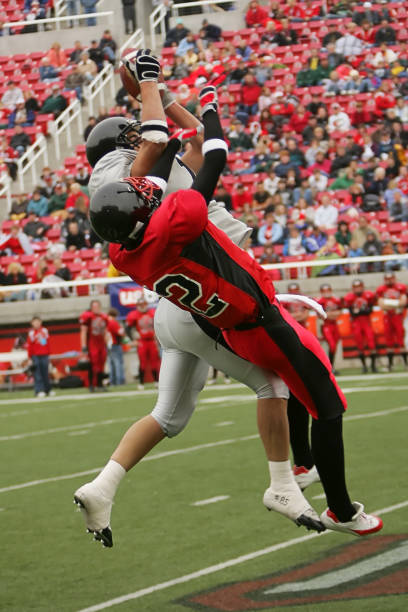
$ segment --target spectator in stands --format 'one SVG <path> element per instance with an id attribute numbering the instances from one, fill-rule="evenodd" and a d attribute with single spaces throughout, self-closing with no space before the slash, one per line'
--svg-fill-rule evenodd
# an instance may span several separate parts
<path id="1" fill-rule="evenodd" d="M 337 31 L 338 21 L 329 21 L 328 24 L 328 33 L 323 37 L 322 42 L 322 46 L 327 48 L 330 43 L 336 43 L 338 39 L 340 39 L 342 36 L 341 32 Z"/>
<path id="2" fill-rule="evenodd" d="M 381 197 L 387 188 L 388 184 L 384 167 L 376 167 L 374 173 L 372 181 L 365 181 L 364 184 L 366 193 L 375 194 Z"/>
<path id="3" fill-rule="evenodd" d="M 88 118 L 88 123 L 84 130 L 83 137 L 84 141 L 86 141 L 90 133 L 95 125 L 96 125 L 97 121 L 96 117 L 92 116 L 91 116 L 89 117 Z"/>
<path id="4" fill-rule="evenodd" d="M 388 47 L 386 42 L 381 43 L 378 51 L 373 58 L 372 63 L 375 67 L 379 67 L 381 65 L 388 65 L 394 62 L 398 59 L 398 55 L 394 51 Z"/>
<path id="5" fill-rule="evenodd" d="M 77 63 L 79 64 L 82 60 L 82 56 L 86 53 L 88 54 L 90 60 L 94 62 L 97 67 L 98 73 L 103 67 L 105 56 L 102 50 L 99 45 L 97 40 L 91 40 L 91 46 L 87 50 L 83 50 L 81 54 Z"/>
<path id="6" fill-rule="evenodd" d="M 206 18 L 202 22 L 201 28 L 199 32 L 200 39 L 209 42 L 217 42 L 221 39 L 222 31 L 220 27 L 214 24 L 210 24 Z"/>
<path id="7" fill-rule="evenodd" d="M 36 188 L 33 192 L 28 204 L 27 209 L 27 213 L 33 213 L 40 217 L 46 216 L 48 213 L 48 198 L 42 195 L 40 189 Z"/>
<path id="8" fill-rule="evenodd" d="M 46 198 L 50 198 L 54 192 L 54 188 L 57 182 L 58 182 L 58 178 L 55 173 L 51 169 L 49 166 L 43 168 L 41 174 L 40 179 L 38 182 L 38 188 L 40 191 L 41 195 L 45 196 Z"/>
<path id="9" fill-rule="evenodd" d="M 403 192 L 396 190 L 394 194 L 393 200 L 389 206 L 390 221 L 395 222 L 400 222 L 408 220 L 408 198 L 401 193 Z"/>
<path id="10" fill-rule="evenodd" d="M 27 218 L 27 221 L 24 226 L 23 230 L 25 234 L 35 241 L 39 241 L 43 240 L 47 232 L 50 227 L 41 221 L 37 215 L 33 212 L 30 212 Z"/>
<path id="11" fill-rule="evenodd" d="M 10 234 L 1 233 L 0 238 L 0 251 L 7 255 L 14 255 L 31 254 L 33 253 L 33 249 L 30 242 L 28 238 L 22 231 L 17 224 L 11 227 Z"/>
<path id="12" fill-rule="evenodd" d="M 99 46 L 104 54 L 107 58 L 110 63 L 115 64 L 117 45 L 116 41 L 113 39 L 111 31 L 109 29 L 105 29 L 99 43 Z"/>
<path id="13" fill-rule="evenodd" d="M 234 192 L 232 195 L 232 203 L 234 211 L 241 211 L 247 205 L 249 210 L 252 215 L 252 210 L 250 206 L 251 198 L 249 191 L 243 183 L 238 183 L 235 187 Z"/>
<path id="14" fill-rule="evenodd" d="M 244 125 L 238 120 L 233 120 L 230 127 L 230 131 L 228 133 L 228 138 L 230 142 L 230 151 L 238 151 L 249 150 L 253 148 L 252 140 L 249 135 L 245 133 L 244 129 Z"/>
<path id="15" fill-rule="evenodd" d="M 390 45 L 396 45 L 396 33 L 394 29 L 388 23 L 386 19 L 383 19 L 380 26 L 375 34 L 375 43 L 377 46 L 383 43 Z"/>
<path id="16" fill-rule="evenodd" d="M 7 270 L 7 274 L 5 278 L 5 285 L 18 285 L 27 284 L 28 280 L 23 267 L 19 262 L 13 262 L 9 264 Z M 5 295 L 4 300 L 6 302 L 24 300 L 26 296 L 26 291 L 22 290 L 23 291 L 14 291 Z"/>
<path id="17" fill-rule="evenodd" d="M 306 228 L 308 224 L 313 224 L 315 215 L 315 208 L 309 205 L 304 197 L 300 197 L 293 208 L 291 209 L 290 216 L 290 220 L 295 224 L 298 229 L 302 229 Z M 282 226 L 285 227 L 285 224 Z"/>
<path id="18" fill-rule="evenodd" d="M 63 68 L 68 64 L 68 60 L 64 50 L 61 47 L 60 43 L 56 42 L 52 44 L 52 45 L 50 50 L 47 55 L 50 65 L 56 68 Z"/>
<path id="19" fill-rule="evenodd" d="M 40 2 L 37 0 L 32 0 L 31 5 L 25 14 L 25 21 L 30 22 L 30 25 L 25 25 L 21 31 L 23 33 L 33 33 L 38 31 L 38 26 L 31 23 L 37 20 L 44 19 L 46 16 L 46 12 L 44 7 L 40 6 Z"/>
<path id="20" fill-rule="evenodd" d="M 90 178 L 90 174 L 88 170 L 88 167 L 82 164 L 77 166 L 77 171 L 74 177 L 75 182 L 81 185 L 82 186 L 87 186 L 89 182 Z"/>
<path id="21" fill-rule="evenodd" d="M 369 225 L 367 219 L 363 214 L 358 217 L 358 226 L 352 233 L 352 241 L 354 240 L 357 248 L 362 248 L 365 243 L 366 243 L 368 234 L 370 233 L 374 235 L 377 241 L 379 239 L 378 232 L 373 227 Z M 351 248 L 351 241 L 350 246 Z"/>
<path id="22" fill-rule="evenodd" d="M 98 68 L 96 63 L 92 60 L 87 52 L 83 52 L 81 56 L 81 60 L 77 65 L 80 72 L 82 74 L 85 76 L 88 82 L 92 81 L 98 73 Z"/>
<path id="23" fill-rule="evenodd" d="M 311 190 L 314 197 L 319 193 L 323 191 L 327 188 L 328 180 L 327 176 L 318 168 L 315 168 L 312 173 L 308 180 L 308 184 Z"/>
<path id="24" fill-rule="evenodd" d="M 40 106 L 32 91 L 26 88 L 23 93 L 24 99 L 24 103 L 27 114 L 28 121 L 33 121 L 34 123 L 35 117 L 35 113 L 40 110 Z"/>
<path id="25" fill-rule="evenodd" d="M 273 245 L 271 244 L 266 244 L 264 247 L 263 253 L 261 255 L 259 259 L 260 265 L 279 263 L 281 260 L 280 256 L 276 253 Z"/>
<path id="26" fill-rule="evenodd" d="M 242 59 L 238 61 L 236 68 L 229 72 L 227 78 L 227 82 L 236 84 L 241 82 L 247 73 L 248 75 L 249 69 L 246 63 Z"/>
<path id="27" fill-rule="evenodd" d="M 271 194 L 265 190 L 263 181 L 258 181 L 255 186 L 255 190 L 252 195 L 252 206 L 253 210 L 264 210 L 271 205 L 272 201 Z"/>
<path id="28" fill-rule="evenodd" d="M 347 58 L 353 56 L 357 56 L 361 54 L 366 46 L 362 40 L 355 35 L 356 27 L 354 22 L 348 22 L 346 25 L 346 33 L 342 36 L 336 41 L 335 46 L 336 53 L 340 54 Z"/>
<path id="29" fill-rule="evenodd" d="M 14 133 L 10 140 L 10 146 L 17 152 L 20 157 L 24 154 L 27 149 L 31 144 L 30 136 L 23 131 L 23 127 L 19 124 L 17 124 L 14 129 Z"/>
<path id="30" fill-rule="evenodd" d="M 294 224 L 289 222 L 287 227 L 288 235 L 287 239 L 285 241 L 283 251 L 283 256 L 296 256 L 306 254 L 305 238 L 303 234 Z"/>
<path id="31" fill-rule="evenodd" d="M 65 242 L 66 249 L 72 251 L 83 249 L 87 246 L 86 240 L 84 232 L 80 230 L 78 223 L 75 221 L 70 221 L 68 225 L 68 230 Z"/>
<path id="32" fill-rule="evenodd" d="M 340 95 L 344 87 L 344 83 L 341 79 L 337 71 L 333 70 L 330 74 L 330 78 L 326 81 L 325 85 L 326 95 L 335 96 Z"/>
<path id="33" fill-rule="evenodd" d="M 136 29 L 136 17 L 135 0 L 122 0 L 122 6 L 125 31 L 128 36 L 134 33 Z"/>
<path id="34" fill-rule="evenodd" d="M 241 58 L 243 62 L 248 62 L 252 53 L 252 48 L 246 43 L 245 39 L 241 39 L 237 45 L 236 48 L 236 55 Z"/>
<path id="35" fill-rule="evenodd" d="M 262 225 L 259 227 L 257 239 L 259 244 L 263 246 L 267 244 L 275 244 L 281 242 L 283 235 L 283 229 L 281 225 L 275 221 L 274 214 L 272 211 L 265 211 L 264 218 Z"/>
<path id="36" fill-rule="evenodd" d="M 59 71 L 56 67 L 51 64 L 48 56 L 44 56 L 41 61 L 39 68 L 40 79 L 45 82 L 49 83 L 55 81 L 59 79 Z"/>
<path id="37" fill-rule="evenodd" d="M 280 151 L 280 162 L 275 167 L 275 171 L 276 175 L 280 178 L 286 177 L 290 169 L 294 169 L 297 177 L 299 174 L 299 170 L 297 166 L 290 160 L 290 153 L 286 150 Z"/>
<path id="38" fill-rule="evenodd" d="M 15 220 L 20 220 L 26 217 L 27 208 L 29 200 L 25 195 L 17 195 L 15 200 L 12 201 L 11 209 L 10 214 L 10 219 Z"/>
<path id="39" fill-rule="evenodd" d="M 275 172 L 273 168 L 272 168 L 268 171 L 267 176 L 264 180 L 264 187 L 266 191 L 272 195 L 276 193 L 279 181 L 279 177 L 277 177 Z"/>
<path id="40" fill-rule="evenodd" d="M 337 224 L 338 215 L 338 211 L 336 207 L 331 204 L 331 198 L 327 195 L 323 195 L 321 199 L 321 204 L 317 207 L 315 216 L 314 223 L 322 232 L 336 228 Z"/>
<path id="41" fill-rule="evenodd" d="M 55 84 L 52 88 L 52 92 L 44 101 L 41 107 L 41 113 L 45 114 L 50 113 L 54 114 L 54 118 L 58 117 L 61 113 L 67 106 L 67 101 L 65 97 L 61 94 L 59 86 Z"/>
<path id="42" fill-rule="evenodd" d="M 64 91 L 74 90 L 78 99 L 82 104 L 83 100 L 83 86 L 89 81 L 86 77 L 80 70 L 79 65 L 74 65 L 70 74 L 68 74 L 65 80 L 64 85 Z"/>
<path id="43" fill-rule="evenodd" d="M 74 47 L 70 54 L 69 58 L 69 62 L 72 63 L 78 63 L 80 60 L 81 56 L 82 52 L 83 54 L 84 48 L 80 40 L 76 40 L 74 44 Z M 72 13 L 67 13 L 70 14 Z"/>
<path id="44" fill-rule="evenodd" d="M 198 52 L 198 48 L 195 42 L 194 34 L 190 31 L 188 31 L 187 35 L 180 41 L 177 47 L 175 54 L 176 56 L 180 56 L 182 57 L 186 55 L 187 51 L 192 49 L 196 53 Z"/>
<path id="45" fill-rule="evenodd" d="M 337 243 L 340 244 L 346 248 L 348 248 L 350 244 L 352 237 L 347 221 L 340 221 L 337 227 L 337 231 L 335 235 Z"/>
<path id="46" fill-rule="evenodd" d="M 97 8 L 96 5 L 98 1 L 99 0 L 80 0 L 85 14 L 91 14 L 97 12 Z M 94 17 L 89 17 L 86 22 L 87 26 L 92 26 L 96 25 L 96 18 Z"/>
<path id="47" fill-rule="evenodd" d="M 164 43 L 164 47 L 168 47 L 177 46 L 182 39 L 185 38 L 188 32 L 183 23 L 182 19 L 178 19 L 176 23 L 175 27 L 174 27 L 167 31 L 166 38 Z"/>
<path id="48" fill-rule="evenodd" d="M 7 84 L 7 88 L 2 97 L 1 100 L 2 105 L 11 111 L 12 111 L 16 108 L 17 104 L 24 101 L 23 93 L 21 89 L 15 85 L 14 81 L 10 80 Z"/>
<path id="49" fill-rule="evenodd" d="M 24 102 L 19 102 L 14 110 L 10 114 L 8 118 L 8 128 L 12 128 L 18 125 L 23 127 L 29 126 L 33 124 L 35 120 L 35 113 L 31 110 L 27 110 Z"/>
<path id="50" fill-rule="evenodd" d="M 293 45 L 297 43 L 297 35 L 295 30 L 291 28 L 288 19 L 284 18 L 281 21 L 282 28 L 278 31 L 276 33 L 272 40 L 273 43 L 279 46 L 288 46 Z"/>
<path id="51" fill-rule="evenodd" d="M 397 98 L 395 110 L 396 116 L 400 119 L 403 124 L 408 124 L 408 106 L 407 101 L 401 96 Z"/>
<path id="52" fill-rule="evenodd" d="M 69 189 L 68 196 L 66 202 L 66 206 L 65 204 L 66 209 L 74 207 L 75 209 L 78 200 L 80 197 L 88 208 L 89 204 L 89 198 L 85 192 L 81 189 L 81 185 L 75 182 L 71 184 Z"/>
<path id="53" fill-rule="evenodd" d="M 308 253 L 316 253 L 326 244 L 327 240 L 327 234 L 320 230 L 314 223 L 313 225 L 309 227 L 306 233 L 305 240 L 305 245 Z"/>
<path id="54" fill-rule="evenodd" d="M 65 205 L 67 198 L 67 193 L 64 184 L 60 182 L 57 182 L 54 187 L 54 192 L 51 196 L 48 203 L 48 214 L 62 219 L 66 217 Z"/>
<path id="55" fill-rule="evenodd" d="M 346 132 L 350 130 L 351 124 L 350 119 L 347 113 L 341 110 L 340 106 L 337 102 L 332 105 L 327 128 L 330 133 L 335 131 L 338 132 Z"/>
<path id="56" fill-rule="evenodd" d="M 245 15 L 245 20 L 247 27 L 251 28 L 260 27 L 265 27 L 267 22 L 269 21 L 269 17 L 267 9 L 263 6 L 261 6 L 257 0 L 253 0 L 249 3 L 247 11 Z"/>
<path id="57" fill-rule="evenodd" d="M 293 191 L 293 203 L 295 204 L 302 198 L 304 198 L 308 206 L 311 206 L 313 202 L 313 195 L 312 191 L 309 186 L 308 179 L 302 179 L 299 187 L 296 187 Z"/>
<path id="58" fill-rule="evenodd" d="M 176 80 L 181 80 L 188 76 L 190 72 L 189 68 L 185 62 L 185 58 L 177 56 L 176 55 L 172 69 L 171 77 Z"/>
<path id="59" fill-rule="evenodd" d="M 18 153 L 8 144 L 6 134 L 0 134 L 0 168 L 4 163 L 12 180 L 16 180 L 17 176 L 17 165 L 14 160 L 18 157 Z"/>
<path id="60" fill-rule="evenodd" d="M 60 278 L 65 281 L 70 281 L 72 277 L 69 268 L 64 265 L 61 257 L 55 257 L 53 261 L 54 271 L 54 275 Z"/>
<path id="61" fill-rule="evenodd" d="M 362 245 L 362 249 L 365 256 L 370 256 L 374 257 L 382 254 L 382 245 L 378 238 L 374 232 L 368 232 L 367 234 L 365 243 Z M 377 272 L 381 271 L 382 262 L 372 262 L 374 263 L 363 264 L 364 268 L 364 271 L 372 271 Z"/>

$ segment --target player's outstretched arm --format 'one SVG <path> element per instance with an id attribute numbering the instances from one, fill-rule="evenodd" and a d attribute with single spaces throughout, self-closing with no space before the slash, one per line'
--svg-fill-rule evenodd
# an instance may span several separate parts
<path id="1" fill-rule="evenodd" d="M 223 136 L 223 132 L 217 110 L 218 110 L 217 94 L 215 87 L 210 85 L 203 88 L 199 96 L 204 127 L 204 141 L 202 149 L 204 157 L 204 163 L 193 183 L 192 188 L 201 193 L 208 204 L 211 200 L 221 173 L 225 166 L 228 150 L 228 148 Z"/>

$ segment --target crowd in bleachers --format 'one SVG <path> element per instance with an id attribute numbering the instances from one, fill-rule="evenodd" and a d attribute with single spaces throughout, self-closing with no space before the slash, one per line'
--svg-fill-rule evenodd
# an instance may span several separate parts
<path id="1" fill-rule="evenodd" d="M 220 112 L 230 149 L 227 166 L 214 196 L 254 230 L 248 249 L 263 263 L 322 259 L 322 266 L 306 268 L 301 272 L 317 276 L 408 268 L 407 261 L 399 258 L 408 248 L 408 171 L 407 167 L 408 123 L 408 51 L 404 41 L 408 39 L 408 2 L 382 3 L 328 2 L 326 15 L 321 1 L 249 2 L 245 27 L 239 31 L 225 31 L 204 19 L 197 32 L 189 32 L 181 20 L 167 32 L 166 45 L 162 51 L 162 70 L 168 86 L 181 104 L 196 113 L 198 88 L 208 79 L 225 72 L 226 80 L 219 90 Z M 18 198 L 12 205 L 11 218 L 1 228 L 7 232 L 17 222 L 15 232 L 27 235 L 32 251 L 23 256 L 41 258 L 47 252 L 62 254 L 73 279 L 84 273 L 106 274 L 106 262 L 100 260 L 100 251 L 86 221 L 87 187 L 90 169 L 86 161 L 84 144 L 77 147 L 74 156 L 65 159 L 64 168 L 53 173 L 50 186 L 46 175 L 31 198 Z M 67 63 L 98 63 L 97 52 L 104 54 L 104 43 L 112 49 L 111 62 L 117 49 L 108 41 L 92 44 L 85 58 L 79 41 L 69 53 L 54 47 L 40 65 L 45 80 L 62 85 L 50 75 L 49 65 L 62 74 Z M 121 87 L 112 108 L 100 108 L 98 117 L 90 117 L 83 136 L 85 140 L 96 123 L 107 116 L 120 114 L 138 119 L 141 106 Z M 396 255 L 392 262 L 332 265 L 330 259 L 376 255 Z M 3 272 L 22 255 L 1 244 L 6 257 L 0 259 Z M 23 266 L 29 280 L 39 279 L 29 258 Z M 72 226 L 68 240 L 69 215 L 74 215 L 77 226 Z M 271 273 L 276 280 L 282 275 L 275 269 Z M 58 66 L 54 58 L 57 53 L 63 62 Z"/>

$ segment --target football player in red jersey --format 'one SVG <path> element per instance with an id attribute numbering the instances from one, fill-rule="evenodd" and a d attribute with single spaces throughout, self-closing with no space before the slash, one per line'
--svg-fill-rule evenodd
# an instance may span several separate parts
<path id="1" fill-rule="evenodd" d="M 144 294 L 139 299 L 135 310 L 131 311 L 127 316 L 126 321 L 126 325 L 129 337 L 132 338 L 130 329 L 134 327 L 136 331 L 136 336 L 137 348 L 139 359 L 139 388 L 144 389 L 145 373 L 149 365 L 155 382 L 157 382 L 159 377 L 160 363 L 160 358 L 155 336 L 154 327 L 154 319 L 155 309 L 150 307 Z"/>
<path id="2" fill-rule="evenodd" d="M 227 150 L 217 112 L 214 87 L 205 87 L 200 94 L 204 127 L 204 164 L 193 183 L 192 189 L 178 191 L 162 199 L 173 160 L 180 146 L 179 138 L 172 139 L 147 178 L 130 177 L 103 186 L 93 195 L 91 205 L 91 222 L 96 232 L 111 243 L 110 256 L 115 267 L 128 274 L 136 281 L 154 290 L 182 308 L 211 321 L 214 326 L 220 328 L 227 343 L 242 357 L 281 376 L 308 408 L 314 417 L 312 430 L 313 450 L 329 505 L 320 518 L 326 527 L 356 535 L 366 535 L 382 528 L 382 520 L 364 513 L 362 504 L 350 501 L 345 484 L 342 433 L 342 416 L 346 402 L 332 374 L 330 363 L 315 337 L 295 322 L 275 298 L 274 287 L 265 271 L 208 220 L 207 207 L 225 163 Z M 159 131 L 160 123 L 144 128 Z M 149 71 L 154 74 L 154 61 L 149 63 Z M 121 463 L 115 454 L 111 457 Z"/>
<path id="3" fill-rule="evenodd" d="M 103 382 L 105 376 L 104 371 L 107 354 L 107 336 L 108 316 L 101 311 L 101 304 L 99 300 L 92 300 L 89 309 L 80 315 L 79 321 L 80 323 L 80 335 L 81 349 L 84 356 L 88 357 L 90 366 L 89 377 L 89 390 L 93 391 L 96 386 L 100 389 L 105 389 Z"/>
<path id="4" fill-rule="evenodd" d="M 366 356 L 364 351 L 368 349 L 371 359 L 371 366 L 372 372 L 377 372 L 376 365 L 376 349 L 374 332 L 372 328 L 369 316 L 376 301 L 376 297 L 374 293 L 366 290 L 363 281 L 357 279 L 352 282 L 352 291 L 343 298 L 344 304 L 349 310 L 351 317 L 351 323 L 352 331 L 363 367 L 363 373 L 367 373 Z"/>
<path id="5" fill-rule="evenodd" d="M 392 370 L 394 354 L 398 351 L 403 358 L 405 365 L 407 365 L 407 354 L 404 348 L 405 345 L 404 340 L 405 333 L 403 324 L 404 310 L 407 304 L 407 286 L 396 281 L 395 273 L 391 272 L 384 273 L 384 284 L 377 288 L 376 292 L 378 299 L 378 304 L 384 312 L 384 327 L 387 350 L 387 354 L 389 365 L 389 370 Z"/>
<path id="6" fill-rule="evenodd" d="M 327 317 L 322 326 L 322 334 L 328 345 L 329 353 L 328 353 L 331 364 L 334 365 L 335 355 L 340 336 L 337 324 L 337 320 L 341 312 L 342 303 L 341 299 L 333 295 L 331 285 L 327 283 L 320 286 L 320 296 L 317 300 L 319 304 L 323 307 L 327 315 Z"/>
<path id="7" fill-rule="evenodd" d="M 49 343 L 49 332 L 43 325 L 40 317 L 34 316 L 31 321 L 31 328 L 28 333 L 27 340 L 27 345 L 28 357 L 34 368 L 34 382 L 35 396 L 39 398 L 45 397 L 51 393 L 51 387 L 49 377 L 49 356 L 50 352 Z"/>
<path id="8" fill-rule="evenodd" d="M 288 310 L 293 318 L 304 327 L 306 328 L 307 320 L 309 316 L 309 310 L 301 303 L 295 303 L 283 302 L 281 301 L 286 309 Z M 294 295 L 300 295 L 300 285 L 296 282 L 291 282 L 288 286 L 288 293 Z"/>

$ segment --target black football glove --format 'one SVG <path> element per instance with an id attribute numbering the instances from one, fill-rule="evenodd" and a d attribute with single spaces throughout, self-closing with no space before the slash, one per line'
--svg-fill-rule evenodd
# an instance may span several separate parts
<path id="1" fill-rule="evenodd" d="M 160 72 L 160 63 L 156 57 L 152 55 L 150 49 L 141 49 L 137 51 L 129 53 L 128 55 L 124 56 L 122 60 L 125 66 L 139 83 L 146 82 L 157 82 Z"/>

